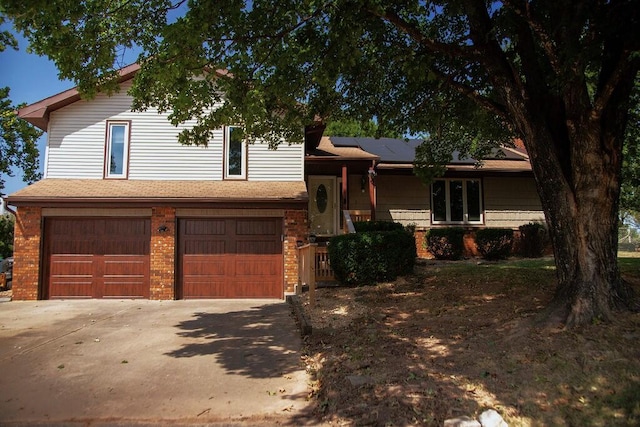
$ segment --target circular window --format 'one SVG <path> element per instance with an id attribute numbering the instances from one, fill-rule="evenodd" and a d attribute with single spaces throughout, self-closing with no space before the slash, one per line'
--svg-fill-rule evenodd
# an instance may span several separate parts
<path id="1" fill-rule="evenodd" d="M 327 189 L 326 188 L 324 184 L 320 184 L 316 192 L 316 197 L 315 197 L 318 210 L 320 213 L 324 213 L 327 207 L 328 199 Z"/>

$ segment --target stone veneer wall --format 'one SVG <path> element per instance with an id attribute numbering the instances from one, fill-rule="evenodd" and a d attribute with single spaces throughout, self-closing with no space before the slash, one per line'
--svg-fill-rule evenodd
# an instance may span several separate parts
<path id="1" fill-rule="evenodd" d="M 177 236 L 176 211 L 174 207 L 156 207 L 152 209 L 151 226 L 150 263 L 150 299 L 155 300 L 170 300 L 175 299 L 175 273 L 176 265 L 175 258 L 176 240 Z M 158 231 L 162 227 L 166 227 L 166 231 Z"/>
<path id="2" fill-rule="evenodd" d="M 284 270 L 285 292 L 294 292 L 298 281 L 298 260 L 297 241 L 301 241 L 307 244 L 308 228 L 308 217 L 307 210 L 285 210 L 284 227 L 284 233 L 285 237 L 284 244 Z"/>
<path id="3" fill-rule="evenodd" d="M 14 235 L 14 258 L 17 262 L 14 263 L 13 272 L 13 300 L 37 300 L 39 296 L 40 257 L 41 245 L 42 215 L 42 209 L 39 207 L 21 207 L 17 211 Z"/>

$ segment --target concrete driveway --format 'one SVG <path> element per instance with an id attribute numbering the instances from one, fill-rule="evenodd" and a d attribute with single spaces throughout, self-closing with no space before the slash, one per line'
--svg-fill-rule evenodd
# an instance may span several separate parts
<path id="1" fill-rule="evenodd" d="M 281 301 L 229 300 L 152 301 L 140 300 L 83 300 L 71 301 L 0 302 L 0 424 L 93 425 L 156 425 L 161 424 L 224 425 L 293 425 L 308 424 L 308 379 L 300 359 L 301 340 L 288 304 Z"/>

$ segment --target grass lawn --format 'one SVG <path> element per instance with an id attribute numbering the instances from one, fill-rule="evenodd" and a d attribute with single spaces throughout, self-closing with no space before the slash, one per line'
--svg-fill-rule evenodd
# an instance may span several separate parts
<path id="1" fill-rule="evenodd" d="M 307 339 L 306 363 L 315 374 L 314 393 L 318 418 L 342 425 L 442 425 L 445 419 L 464 415 L 475 417 L 485 409 L 495 408 L 511 426 L 640 426 L 640 313 L 618 313 L 612 323 L 596 322 L 579 330 L 564 330 L 561 326 L 540 328 L 533 321 L 552 297 L 555 287 L 555 268 L 550 258 L 531 260 L 514 260 L 493 263 L 473 261 L 449 262 L 427 261 L 416 267 L 413 275 L 372 287 L 318 289 L 315 307 L 306 306 L 313 325 L 313 335 Z M 640 253 L 621 253 L 619 263 L 622 275 L 640 291 Z"/>

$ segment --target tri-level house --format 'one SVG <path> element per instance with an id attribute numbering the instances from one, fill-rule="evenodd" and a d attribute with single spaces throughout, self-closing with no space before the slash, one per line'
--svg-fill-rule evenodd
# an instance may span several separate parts
<path id="1" fill-rule="evenodd" d="M 307 128 L 304 144 L 283 144 L 271 151 L 265 143 L 245 144 L 238 136 L 238 128 L 231 125 L 217 130 L 206 148 L 178 144 L 178 133 L 185 127 L 173 127 L 165 114 L 156 111 L 132 112 L 128 88 L 139 67 L 135 64 L 120 70 L 121 91 L 110 96 L 101 93 L 91 100 L 83 100 L 74 88 L 22 108 L 18 116 L 47 132 L 43 179 L 9 196 L 6 201 L 16 208 L 13 298 L 17 300 L 63 298 L 138 298 L 161 299 L 205 298 L 282 298 L 298 285 L 299 249 L 313 234 L 323 241 L 348 229 L 349 222 L 364 219 L 392 220 L 416 226 L 418 254 L 426 257 L 422 238 L 428 228 L 457 225 L 469 228 L 516 226 L 543 218 L 526 153 L 507 148 L 499 159 L 486 159 L 482 168 L 475 168 L 475 161 L 458 161 L 449 165 L 446 176 L 427 187 L 411 172 L 416 141 L 322 137 L 323 126 Z"/>

